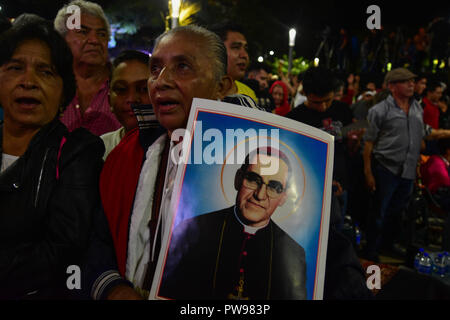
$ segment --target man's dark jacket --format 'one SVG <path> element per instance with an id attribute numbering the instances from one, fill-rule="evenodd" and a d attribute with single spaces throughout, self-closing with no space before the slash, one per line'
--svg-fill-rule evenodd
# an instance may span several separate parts
<path id="1" fill-rule="evenodd" d="M 244 265 L 245 275 L 245 290 L 244 295 L 251 300 L 260 299 L 306 299 L 306 266 L 304 249 L 270 219 L 268 226 L 257 231 L 255 235 L 248 240 L 244 240 L 248 234 L 244 233 L 243 227 L 237 220 L 234 214 L 234 206 L 215 212 L 202 215 L 182 222 L 175 229 L 171 242 L 170 255 L 173 259 L 168 261 L 161 288 L 160 294 L 169 298 L 184 299 L 227 299 L 229 294 L 233 292 L 239 281 L 240 255 L 242 249 L 247 252 L 246 261 Z"/>

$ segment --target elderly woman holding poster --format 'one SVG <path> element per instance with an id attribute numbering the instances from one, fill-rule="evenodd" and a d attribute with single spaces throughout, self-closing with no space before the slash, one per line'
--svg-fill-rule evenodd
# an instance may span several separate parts
<path id="1" fill-rule="evenodd" d="M 215 100 L 225 100 L 231 87 L 231 80 L 226 74 L 226 49 L 218 36 L 203 28 L 195 26 L 176 27 L 157 38 L 150 62 L 150 75 L 148 85 L 151 102 L 154 108 L 154 114 L 148 110 L 139 122 L 139 130 L 130 131 L 109 156 L 102 171 L 100 185 L 102 200 L 113 237 L 120 273 L 133 283 L 142 296 L 148 298 L 162 242 L 165 238 L 169 220 L 169 210 L 177 167 L 169 155 L 176 145 L 170 138 L 177 129 L 185 129 L 194 97 Z M 352 296 L 362 298 L 368 294 L 362 270 L 352 271 L 359 266 L 354 260 L 355 256 L 350 244 L 330 233 L 339 254 L 349 249 L 352 256 L 343 255 L 346 265 L 336 265 L 337 269 L 330 267 L 330 275 L 334 276 L 351 264 L 353 279 L 345 286 L 356 290 Z M 333 280 L 333 293 L 324 297 L 345 298 L 351 296 L 350 292 L 340 296 L 336 288 L 347 281 L 348 277 Z M 155 127 L 155 117 L 161 126 Z"/>
<path id="2" fill-rule="evenodd" d="M 187 26 L 173 29 L 161 35 L 156 41 L 150 63 L 150 77 L 148 81 L 149 92 L 156 118 L 162 127 L 144 131 L 141 121 L 141 130 L 131 131 L 110 155 L 103 170 L 100 183 L 102 200 L 112 233 L 121 274 L 134 283 L 143 296 L 147 297 L 157 260 L 162 233 L 165 229 L 166 216 L 168 212 L 176 170 L 176 166 L 169 158 L 169 153 L 175 144 L 169 140 L 175 129 L 185 128 L 193 98 L 197 97 L 216 100 L 224 98 L 231 87 L 231 79 L 226 74 L 226 49 L 218 36 L 203 28 L 195 26 Z M 113 181 L 126 174 L 125 182 L 118 185 Z M 144 155 L 146 160 L 142 163 Z M 144 146 L 140 143 L 144 140 Z"/>

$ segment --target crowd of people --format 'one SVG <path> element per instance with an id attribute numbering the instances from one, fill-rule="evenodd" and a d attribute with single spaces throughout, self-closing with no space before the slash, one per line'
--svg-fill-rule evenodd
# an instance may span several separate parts
<path id="1" fill-rule="evenodd" d="M 379 29 L 371 29 L 362 34 L 353 34 L 344 27 L 334 30 L 327 25 L 320 35 L 321 41 L 316 54 L 326 66 L 335 68 L 338 72 L 344 73 L 354 69 L 363 74 L 370 73 L 377 73 L 387 69 L 389 64 L 392 68 L 406 66 L 415 73 L 437 71 L 442 64 L 448 64 L 450 28 L 450 21 L 443 16 L 436 16 L 427 24 L 406 28 L 405 26 L 387 27 L 381 25 Z"/>
<path id="2" fill-rule="evenodd" d="M 352 73 L 344 80 L 325 67 L 313 67 L 298 76 L 275 74 L 263 63 L 250 64 L 246 34 L 238 25 L 223 23 L 206 28 L 197 26 L 177 27 L 160 35 L 155 41 L 151 57 L 138 51 L 126 50 L 110 61 L 107 45 L 110 34 L 108 19 L 99 5 L 88 1 L 74 0 L 60 10 L 52 23 L 33 14 L 23 14 L 11 24 L 2 24 L 0 40 L 0 102 L 3 118 L 0 128 L 0 297 L 6 299 L 49 299 L 53 298 L 98 299 L 144 299 L 148 297 L 156 267 L 161 242 L 164 237 L 177 166 L 168 155 L 178 142 L 170 139 L 173 132 L 186 126 L 193 98 L 220 100 L 286 117 L 323 130 L 335 137 L 332 203 L 324 289 L 324 299 L 370 299 L 374 297 L 368 288 L 355 246 L 341 231 L 345 216 L 349 215 L 362 226 L 367 235 L 364 257 L 376 262 L 381 251 L 392 249 L 398 241 L 397 219 L 407 207 L 419 176 L 447 211 L 450 197 L 449 158 L 450 127 L 448 87 L 441 79 L 400 68 L 388 72 L 380 84 L 377 78 L 364 78 Z M 66 286 L 67 266 L 78 265 L 82 268 L 81 290 L 70 291 Z M 67 29 L 68 5 L 77 5 L 81 10 L 81 29 Z M 418 170 L 420 153 L 431 156 Z M 257 199 L 262 188 L 261 182 L 250 194 Z M 294 292 L 289 298 L 304 297 L 304 293 Z M 448 236 L 442 246 L 449 250 Z"/>

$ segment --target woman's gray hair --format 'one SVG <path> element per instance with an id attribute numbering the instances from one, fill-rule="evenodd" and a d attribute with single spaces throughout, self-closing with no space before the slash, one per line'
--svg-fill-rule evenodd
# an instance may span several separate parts
<path id="1" fill-rule="evenodd" d="M 159 36 L 155 41 L 154 49 L 156 48 L 160 42 L 164 37 L 181 33 L 192 35 L 199 38 L 204 40 L 204 44 L 208 51 L 210 58 L 214 59 L 215 69 L 215 74 L 217 81 L 220 81 L 227 71 L 227 52 L 223 42 L 217 34 L 205 28 L 199 26 L 193 25 L 188 25 L 186 26 L 180 26 L 173 29 L 167 31 Z"/>
<path id="2" fill-rule="evenodd" d="M 61 36 L 65 37 L 68 30 L 67 25 L 67 20 L 73 13 L 72 11 L 68 12 L 68 8 L 71 6 L 76 6 L 80 8 L 80 14 L 88 14 L 97 17 L 103 21 L 108 35 L 108 40 L 111 35 L 110 25 L 108 20 L 101 6 L 95 3 L 89 1 L 79 0 L 74 0 L 67 4 L 62 7 L 58 12 L 55 18 L 54 23 L 54 27 L 58 32 Z"/>

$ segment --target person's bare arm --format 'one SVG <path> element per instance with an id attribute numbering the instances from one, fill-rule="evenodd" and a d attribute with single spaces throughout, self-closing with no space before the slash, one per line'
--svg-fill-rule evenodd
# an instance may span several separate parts
<path id="1" fill-rule="evenodd" d="M 290 96 L 295 96 L 296 92 L 296 88 L 294 88 L 291 84 L 288 76 L 283 73 L 281 73 L 280 76 L 281 80 L 285 83 L 288 89 L 288 92 Z"/>
<path id="2" fill-rule="evenodd" d="M 371 141 L 366 141 L 365 144 L 363 152 L 364 169 L 364 173 L 366 181 L 367 186 L 369 190 L 369 191 L 374 192 L 376 189 L 376 185 L 374 177 L 372 171 L 371 163 L 371 159 L 373 147 L 373 142 Z"/>
<path id="3" fill-rule="evenodd" d="M 437 139 L 450 138 L 450 130 L 448 129 L 432 129 L 430 134 L 424 139 L 429 140 L 433 140 Z"/>

